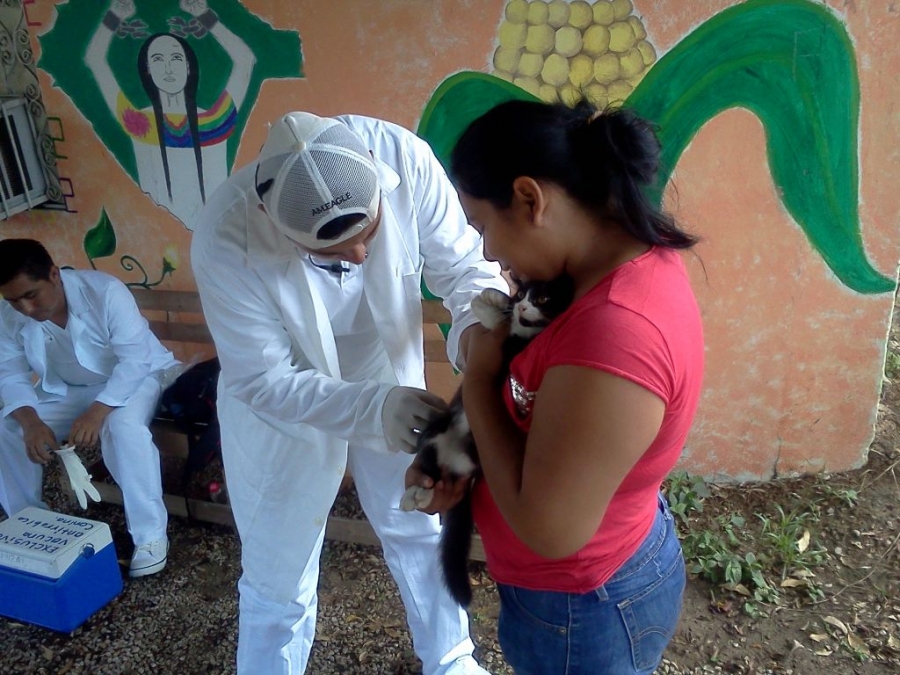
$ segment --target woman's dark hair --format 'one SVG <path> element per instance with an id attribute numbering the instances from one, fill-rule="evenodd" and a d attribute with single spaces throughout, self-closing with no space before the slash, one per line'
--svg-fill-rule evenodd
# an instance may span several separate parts
<path id="1" fill-rule="evenodd" d="M 188 65 L 186 82 L 184 92 L 186 111 L 196 165 L 202 202 L 205 203 L 205 189 L 203 176 L 202 155 L 196 99 L 199 77 L 199 66 L 196 54 L 187 41 L 176 35 L 169 33 L 156 33 L 148 38 L 143 44 L 138 55 L 138 72 L 142 85 L 152 104 L 168 194 L 170 201 L 172 197 L 171 183 L 165 139 L 165 123 L 159 91 L 150 74 L 148 63 L 148 55 L 150 47 L 155 39 L 165 36 L 170 37 L 177 41 L 182 48 Z"/>
<path id="2" fill-rule="evenodd" d="M 51 270 L 54 266 L 54 262 L 45 248 L 40 242 L 30 239 L 11 239 L 0 240 L 0 285 L 4 285 L 23 274 L 34 281 L 49 280 Z"/>
<path id="3" fill-rule="evenodd" d="M 451 155 L 451 176 L 460 191 L 474 198 L 487 200 L 500 209 L 508 208 L 512 199 L 514 179 L 523 176 L 548 181 L 562 187 L 574 199 L 599 217 L 616 222 L 630 235 L 647 244 L 680 249 L 692 247 L 698 240 L 679 228 L 672 217 L 651 203 L 644 191 L 655 182 L 659 166 L 660 146 L 650 123 L 624 108 L 600 112 L 584 100 L 571 107 L 532 101 L 509 101 L 495 107 L 471 123 L 458 141 Z"/>

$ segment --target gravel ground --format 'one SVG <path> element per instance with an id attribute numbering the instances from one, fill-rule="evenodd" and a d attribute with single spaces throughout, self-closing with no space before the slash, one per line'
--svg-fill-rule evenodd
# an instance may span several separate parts
<path id="1" fill-rule="evenodd" d="M 222 675 L 234 673 L 237 626 L 237 580 L 239 576 L 239 544 L 231 528 L 171 518 L 169 529 L 171 547 L 168 565 L 160 574 L 132 581 L 125 576 L 123 593 L 69 635 L 0 618 L 0 675 Z M 312 675 L 411 675 L 422 671 L 412 650 L 400 597 L 379 552 L 376 548 L 328 541 L 323 552 L 317 637 L 308 671 Z M 470 617 L 481 663 L 495 675 L 511 675 L 496 641 L 497 592 L 479 564 L 473 564 L 473 577 L 477 585 Z M 120 562 L 126 567 L 132 548 L 120 506 L 91 503 L 85 517 L 109 523 Z M 50 507 L 57 511 L 81 514 L 77 505 L 60 488 L 58 471 L 48 470 L 45 494 Z M 657 672 L 666 675 L 726 672 L 716 666 L 684 671 L 666 660 Z M 340 497 L 334 512 L 346 516 L 359 513 L 352 489 Z"/>

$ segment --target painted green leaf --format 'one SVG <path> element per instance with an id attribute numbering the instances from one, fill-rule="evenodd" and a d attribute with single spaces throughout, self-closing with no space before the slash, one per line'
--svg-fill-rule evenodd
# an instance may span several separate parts
<path id="1" fill-rule="evenodd" d="M 83 248 L 89 260 L 110 256 L 114 254 L 116 250 L 116 236 L 112 225 L 104 208 L 96 225 L 86 232 L 83 242 Z"/>
<path id="2" fill-rule="evenodd" d="M 744 107 L 758 116 L 766 131 L 770 169 L 785 206 L 839 280 L 859 293 L 892 292 L 895 283 L 871 266 L 864 250 L 858 215 L 858 168 L 857 147 L 859 91 L 854 51 L 842 24 L 823 6 L 802 0 L 750 0 L 713 16 L 661 58 L 630 96 L 625 104 L 657 124 L 663 149 L 662 169 L 652 196 L 658 204 L 664 188 L 688 143 L 704 124 L 727 108 Z M 429 142 L 444 163 L 459 136 L 471 121 L 502 101 L 535 97 L 503 80 L 483 73 L 461 72 L 446 79 L 435 92 L 424 111 L 418 133 Z"/>
<path id="3" fill-rule="evenodd" d="M 428 141 L 438 158 L 446 165 L 450 154 L 457 140 L 470 123 L 497 105 L 509 100 L 539 100 L 516 85 L 499 78 L 479 72 L 464 71 L 451 76 L 441 83 L 427 104 L 417 130 L 418 135 Z"/>
<path id="4" fill-rule="evenodd" d="M 758 116 L 765 128 L 770 169 L 784 205 L 838 278 L 848 287 L 863 294 L 893 291 L 894 282 L 870 266 L 861 237 L 858 213 L 858 164 L 857 149 L 859 90 L 853 47 L 844 27 L 825 6 L 802 0 L 750 0 L 717 14 L 694 31 L 660 59 L 627 100 L 626 105 L 657 123 L 663 148 L 662 169 L 656 189 L 657 201 L 684 149 L 703 124 L 727 108 L 744 107 Z"/>

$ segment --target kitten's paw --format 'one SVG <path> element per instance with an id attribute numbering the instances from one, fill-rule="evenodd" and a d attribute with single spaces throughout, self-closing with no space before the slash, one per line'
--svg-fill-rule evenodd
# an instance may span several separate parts
<path id="1" fill-rule="evenodd" d="M 489 288 L 482 291 L 480 295 L 475 297 L 471 304 L 473 313 L 482 325 L 489 329 L 492 329 L 506 320 L 510 299 L 505 293 L 496 289 Z"/>
<path id="2" fill-rule="evenodd" d="M 409 486 L 403 496 L 400 503 L 400 510 L 410 512 L 422 508 L 427 508 L 431 503 L 434 493 L 433 489 L 416 486 Z"/>

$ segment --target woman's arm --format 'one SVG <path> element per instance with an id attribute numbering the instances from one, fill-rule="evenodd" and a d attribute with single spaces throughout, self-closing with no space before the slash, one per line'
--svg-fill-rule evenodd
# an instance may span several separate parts
<path id="1" fill-rule="evenodd" d="M 107 53 L 117 25 L 134 14 L 136 10 L 132 0 L 111 0 L 110 8 L 90 40 L 85 56 L 85 63 L 91 71 L 107 105 L 114 117 L 117 112 L 117 101 L 120 89 L 116 81 L 114 74 L 107 61 Z"/>
<path id="2" fill-rule="evenodd" d="M 600 370 L 577 366 L 557 366 L 548 370 L 535 397 L 532 424 L 527 436 L 513 423 L 499 393 L 496 376 L 484 371 L 473 371 L 472 362 L 462 385 L 465 408 L 478 448 L 483 473 L 499 510 L 518 537 L 538 555 L 557 559 L 575 553 L 593 537 L 617 488 L 658 434 L 665 410 L 664 402 L 650 391 L 634 383 Z"/>

